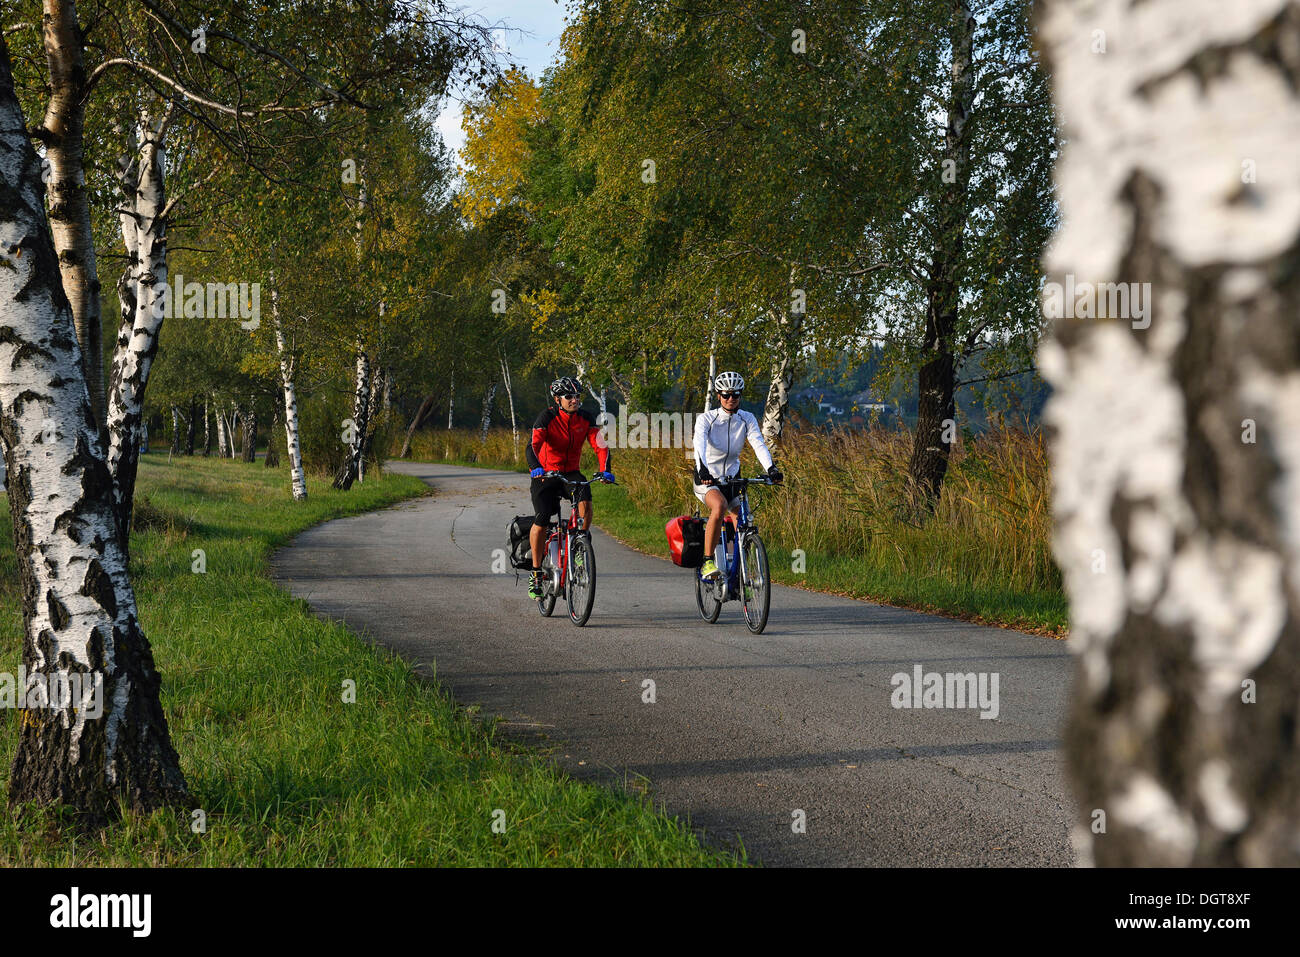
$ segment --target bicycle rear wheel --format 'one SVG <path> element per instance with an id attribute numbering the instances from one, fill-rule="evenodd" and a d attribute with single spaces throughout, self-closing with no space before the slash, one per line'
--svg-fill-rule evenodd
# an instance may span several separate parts
<path id="1" fill-rule="evenodd" d="M 757 532 L 752 532 L 742 539 L 742 576 L 742 599 L 747 626 L 751 632 L 758 634 L 763 631 L 767 623 L 770 605 L 770 583 L 765 547 Z"/>
<path id="2" fill-rule="evenodd" d="M 542 559 L 541 566 L 543 577 L 542 587 L 543 597 L 537 600 L 540 614 L 545 617 L 551 617 L 556 601 L 556 595 L 554 589 L 554 568 L 551 562 L 548 550 Z"/>
<path id="3" fill-rule="evenodd" d="M 569 579 L 567 591 L 570 619 L 579 627 L 585 625 L 591 613 L 594 601 L 596 574 L 594 552 L 590 539 L 585 535 L 575 535 L 572 541 L 572 546 L 569 558 Z"/>

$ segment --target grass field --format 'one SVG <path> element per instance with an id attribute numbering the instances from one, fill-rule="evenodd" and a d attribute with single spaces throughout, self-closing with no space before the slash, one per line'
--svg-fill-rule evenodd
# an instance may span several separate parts
<path id="1" fill-rule="evenodd" d="M 193 809 L 130 818 L 91 836 L 60 825 L 52 815 L 0 816 L 0 865 L 111 866 L 618 866 L 726 866 L 738 860 L 702 846 L 692 831 L 631 795 L 572 780 L 538 754 L 515 746 L 466 714 L 435 686 L 414 676 L 404 662 L 362 642 L 345 628 L 322 622 L 267 579 L 270 550 L 312 524 L 425 494 L 423 483 L 391 474 L 340 494 L 316 477 L 306 504 L 290 501 L 286 472 L 220 459 L 176 459 L 155 455 L 142 459 L 132 568 L 141 617 L 163 677 L 163 705 L 194 799 Z M 0 670 L 15 672 L 20 661 L 22 626 L 15 557 L 9 537 L 0 546 Z M 20 715 L 0 709 L 0 776 L 6 789 Z M 205 551 L 206 573 L 193 573 L 193 549 Z M 203 810 L 207 830 L 196 834 L 192 810 Z M 355 703 L 343 702 L 344 681 L 355 682 Z"/>
<path id="2" fill-rule="evenodd" d="M 919 508 L 908 492 L 905 481 L 910 435 L 882 430 L 873 432 L 788 436 L 776 455 L 787 479 L 783 489 L 752 489 L 750 499 L 767 546 L 774 579 L 779 582 L 1058 637 L 1068 630 L 1068 606 L 1050 548 L 1050 480 L 1042 435 L 1008 430 L 962 441 L 954 453 L 941 500 L 933 515 Z M 619 487 L 597 491 L 596 523 L 627 544 L 652 554 L 667 556 L 664 524 L 672 515 L 689 513 L 697 503 L 691 491 L 687 459 L 681 449 L 617 449 L 613 455 Z M 432 430 L 415 436 L 413 457 L 461 464 L 518 469 L 509 430 L 493 430 L 484 443 L 477 432 Z M 758 469 L 748 450 L 743 460 L 747 475 Z M 584 451 L 584 470 L 594 470 L 594 454 Z"/>

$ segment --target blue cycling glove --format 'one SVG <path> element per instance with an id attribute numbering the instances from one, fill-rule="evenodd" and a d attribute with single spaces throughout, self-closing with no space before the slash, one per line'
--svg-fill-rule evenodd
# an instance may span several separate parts
<path id="1" fill-rule="evenodd" d="M 615 478 L 612 472 L 606 471 L 597 473 L 597 479 L 604 482 L 613 484 L 615 482 Z"/>
<path id="2" fill-rule="evenodd" d="M 531 470 L 530 477 L 534 479 L 540 478 L 544 473 L 544 469 L 539 467 Z"/>

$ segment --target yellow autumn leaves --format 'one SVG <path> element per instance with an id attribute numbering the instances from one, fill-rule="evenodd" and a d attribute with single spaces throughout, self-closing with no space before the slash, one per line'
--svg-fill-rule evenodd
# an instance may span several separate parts
<path id="1" fill-rule="evenodd" d="M 540 90 L 522 70 L 513 69 L 506 73 L 486 99 L 466 104 L 461 125 L 466 135 L 466 142 L 461 152 L 464 187 L 458 196 L 461 214 L 474 226 L 481 225 L 499 207 L 520 199 L 518 192 L 529 156 L 525 135 L 527 128 L 541 120 Z"/>

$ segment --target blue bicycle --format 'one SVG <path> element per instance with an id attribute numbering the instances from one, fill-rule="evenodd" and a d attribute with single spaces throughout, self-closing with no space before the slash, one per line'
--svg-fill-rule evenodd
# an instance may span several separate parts
<path id="1" fill-rule="evenodd" d="M 700 613 L 705 622 L 716 623 L 724 601 L 741 600 L 747 626 L 752 633 L 759 634 L 764 630 L 768 619 L 770 603 L 770 583 L 766 550 L 753 519 L 747 496 L 748 485 L 754 484 L 770 486 L 774 484 L 766 475 L 753 478 L 731 480 L 733 487 L 738 488 L 739 513 L 733 526 L 732 517 L 729 513 L 722 523 L 716 559 L 720 574 L 715 577 L 704 578 L 696 568 L 696 597 Z"/>

